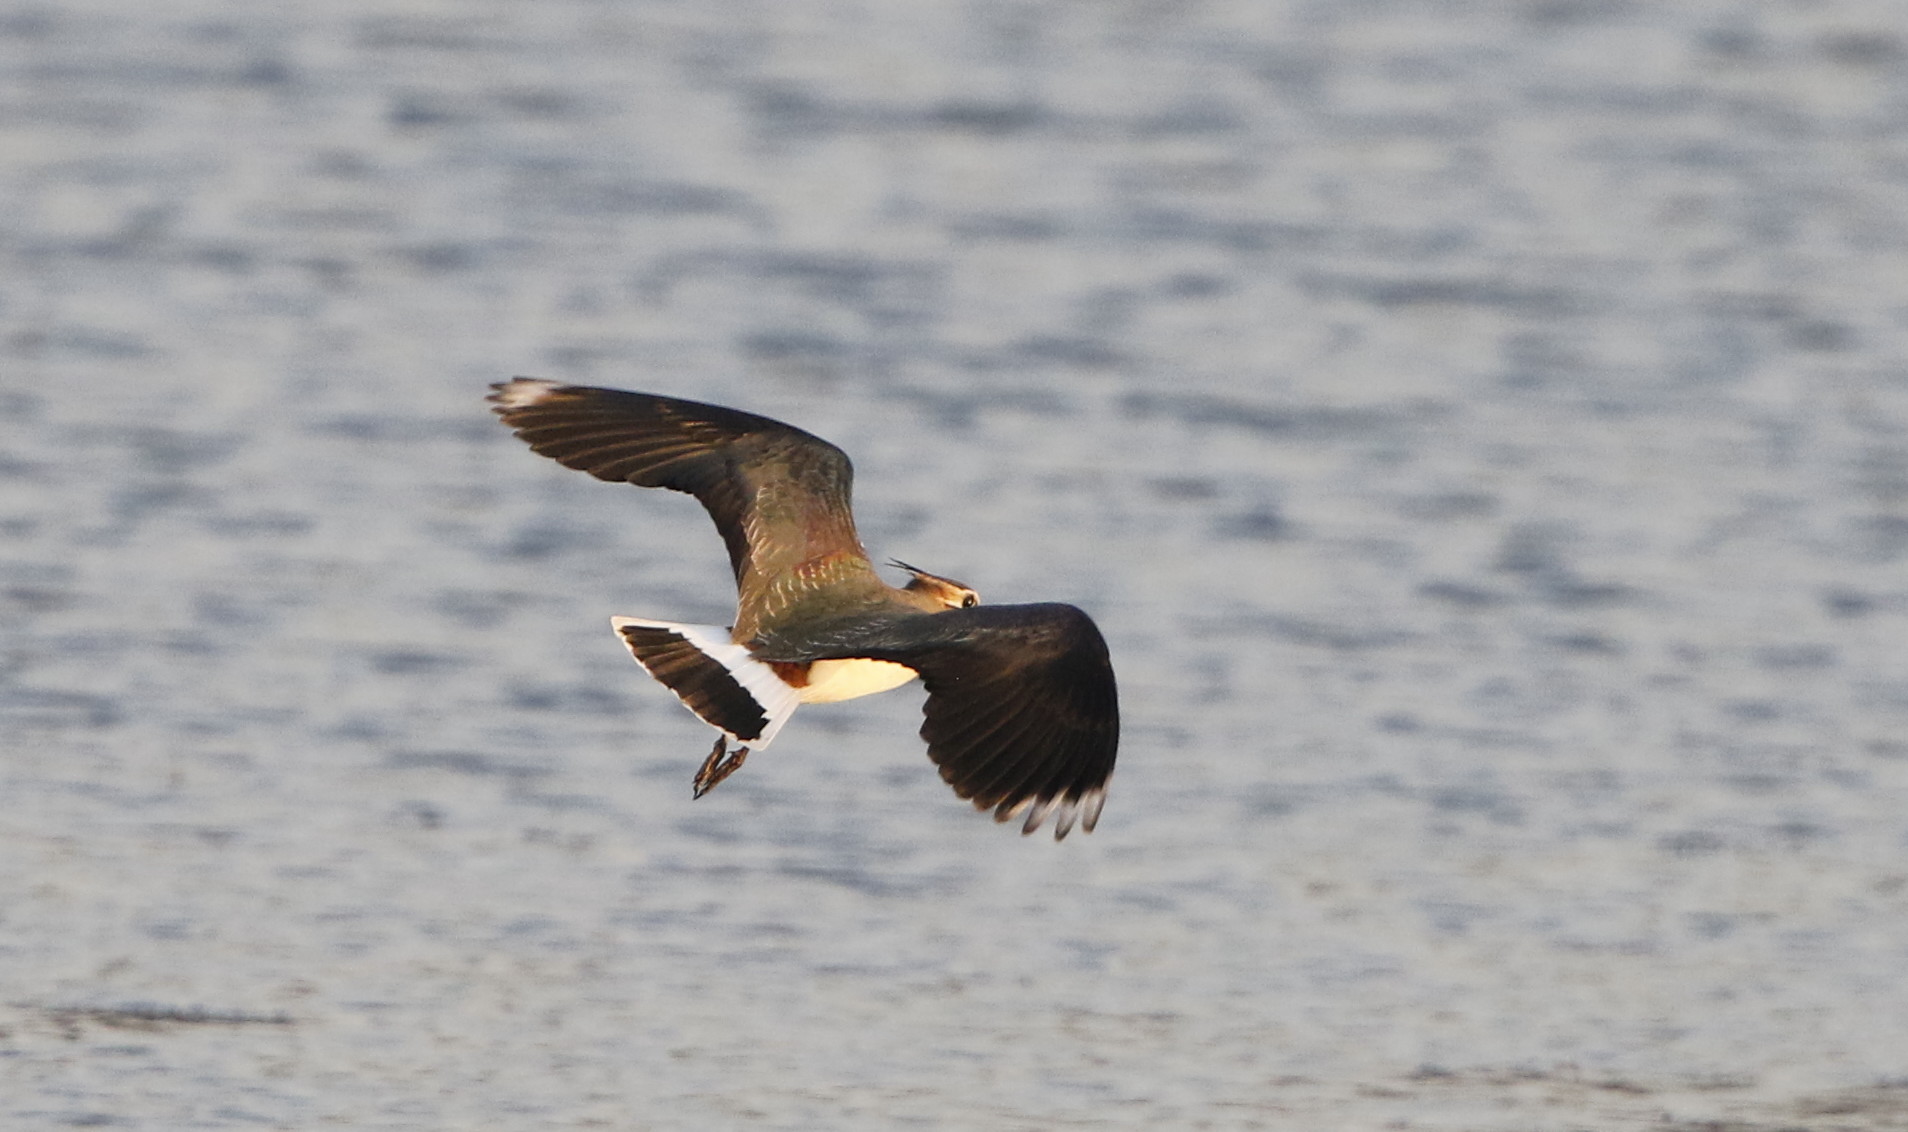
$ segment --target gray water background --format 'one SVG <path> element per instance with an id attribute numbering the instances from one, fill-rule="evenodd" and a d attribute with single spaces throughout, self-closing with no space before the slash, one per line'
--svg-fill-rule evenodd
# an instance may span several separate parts
<path id="1" fill-rule="evenodd" d="M 1908 1113 L 1908 12 L 1895 3 L 1354 2 L 1260 3 L 170 3 L 0 5 L 0 1124 L 8 1128 L 1902 1128 Z M 989 601 L 1075 601 L 1106 630 L 1121 677 L 1126 742 L 1104 821 L 1092 837 L 1022 839 L 953 799 L 921 752 L 916 690 L 802 711 L 773 749 L 701 802 L 687 788 L 710 735 L 628 661 L 605 622 L 614 613 L 725 622 L 733 601 L 718 540 L 690 499 L 600 484 L 534 457 L 487 416 L 483 387 L 518 372 L 734 403 L 801 424 L 852 453 L 868 547 L 974 583 Z"/>

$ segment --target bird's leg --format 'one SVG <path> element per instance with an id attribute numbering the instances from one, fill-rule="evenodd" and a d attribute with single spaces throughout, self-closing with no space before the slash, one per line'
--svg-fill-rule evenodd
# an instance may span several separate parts
<path id="1" fill-rule="evenodd" d="M 693 785 L 693 797 L 698 799 L 711 790 L 741 767 L 749 753 L 749 747 L 739 746 L 724 759 L 727 735 L 719 735 L 710 754 L 696 774 Z"/>

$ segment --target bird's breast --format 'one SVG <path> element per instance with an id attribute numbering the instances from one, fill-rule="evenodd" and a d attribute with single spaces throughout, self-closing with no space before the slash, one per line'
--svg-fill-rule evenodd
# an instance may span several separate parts
<path id="1" fill-rule="evenodd" d="M 806 664 L 774 663 L 773 667 L 784 682 L 797 690 L 803 703 L 837 702 L 886 691 L 906 683 L 918 675 L 914 669 L 897 663 L 863 658 L 812 661 Z"/>

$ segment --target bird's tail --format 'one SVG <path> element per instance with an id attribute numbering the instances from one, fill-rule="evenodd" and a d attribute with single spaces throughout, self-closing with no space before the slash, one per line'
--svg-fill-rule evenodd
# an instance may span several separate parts
<path id="1" fill-rule="evenodd" d="M 783 681 L 768 664 L 756 659 L 744 646 L 732 642 L 729 629 L 613 616 L 610 623 L 638 662 L 656 679 L 669 688 L 692 712 L 736 741 L 756 750 L 766 748 L 800 702 L 798 692 Z"/>

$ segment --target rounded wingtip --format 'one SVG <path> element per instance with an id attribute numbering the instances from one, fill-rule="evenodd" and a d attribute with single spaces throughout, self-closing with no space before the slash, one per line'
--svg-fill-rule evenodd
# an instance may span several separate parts
<path id="1" fill-rule="evenodd" d="M 1077 824 L 1083 833 L 1091 833 L 1097 825 L 1106 797 L 1106 783 L 1076 795 L 1027 796 L 1001 802 L 993 811 L 996 822 L 1005 823 L 1027 813 L 1021 829 L 1022 836 L 1034 834 L 1052 817 L 1055 841 L 1064 840 Z"/>
<path id="2" fill-rule="evenodd" d="M 495 411 L 502 413 L 542 403 L 564 387 L 563 383 L 542 379 L 523 377 L 515 377 L 508 381 L 493 383 L 487 400 L 495 406 Z"/>

